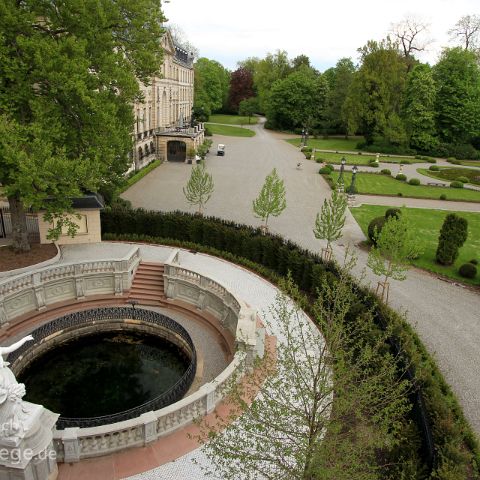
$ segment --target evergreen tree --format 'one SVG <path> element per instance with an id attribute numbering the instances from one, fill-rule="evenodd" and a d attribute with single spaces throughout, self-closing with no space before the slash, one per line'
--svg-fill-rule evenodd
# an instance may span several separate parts
<path id="1" fill-rule="evenodd" d="M 465 242 L 468 236 L 468 222 L 466 219 L 455 214 L 448 214 L 445 219 L 440 232 L 438 245 L 436 255 L 437 262 L 443 265 L 453 265 L 458 256 L 459 249 Z"/>

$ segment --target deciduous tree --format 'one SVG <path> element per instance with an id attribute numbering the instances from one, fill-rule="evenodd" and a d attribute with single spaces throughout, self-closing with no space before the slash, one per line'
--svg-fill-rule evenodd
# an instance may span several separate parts
<path id="1" fill-rule="evenodd" d="M 349 344 L 346 317 L 353 300 L 352 292 L 342 279 L 336 285 L 323 284 L 320 298 L 316 303 L 316 318 L 328 343 L 323 340 L 316 328 L 289 298 L 293 298 L 301 305 L 306 302 L 288 279 L 283 288 L 287 294 L 280 293 L 270 311 L 271 317 L 275 318 L 275 325 L 264 318 L 268 330 L 275 332 L 278 340 L 275 354 L 267 353 L 263 362 L 258 362 L 255 372 L 237 384 L 231 384 L 227 389 L 230 412 L 227 418 L 216 416 L 216 425 L 211 425 L 206 421 L 200 422 L 201 432 L 198 436 L 211 465 L 203 468 L 216 478 L 255 480 L 259 478 L 273 480 L 310 479 L 319 478 L 329 480 L 369 480 L 382 478 L 382 461 L 377 454 L 379 449 L 390 448 L 398 442 L 398 431 L 408 407 L 408 381 L 398 379 L 395 359 L 382 353 L 384 345 L 381 341 Z M 365 315 L 362 319 L 365 329 L 370 328 L 373 322 L 371 316 Z"/>
<path id="2" fill-rule="evenodd" d="M 383 282 L 378 282 L 382 289 L 382 297 L 388 303 L 389 279 L 402 280 L 406 279 L 406 273 L 409 268 L 411 260 L 418 257 L 420 250 L 418 239 L 410 227 L 406 214 L 403 211 L 401 214 L 388 217 L 381 230 L 375 238 L 375 244 L 370 251 L 368 258 L 367 264 L 372 270 L 374 274 L 384 277 Z"/>
<path id="3" fill-rule="evenodd" d="M 282 80 L 278 80 L 272 85 L 266 107 L 266 112 L 268 120 L 273 127 L 283 129 L 292 129 L 305 127 L 309 129 L 320 123 L 324 120 L 326 111 L 326 104 L 328 89 L 328 83 L 324 77 L 315 73 L 311 68 L 303 67 L 299 70 L 295 71 Z"/>
<path id="4" fill-rule="evenodd" d="M 327 241 L 326 252 L 326 260 L 330 260 L 331 256 L 331 242 L 335 241 L 341 238 L 343 228 L 345 224 L 347 204 L 347 199 L 345 194 L 334 189 L 330 199 L 325 199 L 320 213 L 318 213 L 316 217 L 315 226 L 313 231 L 316 238 Z"/>
<path id="5" fill-rule="evenodd" d="M 24 216 L 25 207 L 46 208 L 46 220 L 56 221 L 57 233 L 63 224 L 68 224 L 67 213 L 71 204 L 70 198 L 86 190 L 96 191 L 102 186 L 119 179 L 126 169 L 132 145 L 131 134 L 133 127 L 132 103 L 140 94 L 138 79 L 146 84 L 162 64 L 162 50 L 158 40 L 162 33 L 161 25 L 164 19 L 159 2 L 148 0 L 129 2 L 104 1 L 100 3 L 94 0 L 49 2 L 7 0 L 0 3 L 0 181 L 11 206 L 15 249 L 24 251 L 29 249 Z"/>
<path id="6" fill-rule="evenodd" d="M 408 75 L 406 87 L 403 114 L 410 145 L 414 149 L 425 152 L 429 151 L 437 144 L 435 122 L 435 106 L 436 86 L 431 68 L 427 65 L 423 64 L 418 64 Z"/>
<path id="7" fill-rule="evenodd" d="M 228 103 L 231 110 L 238 113 L 240 103 L 244 100 L 254 97 L 255 94 L 253 86 L 253 74 L 248 68 L 241 67 L 231 73 L 229 92 L 229 98 Z"/>
<path id="8" fill-rule="evenodd" d="M 453 28 L 449 30 L 449 32 L 451 39 L 459 42 L 462 47 L 466 50 L 477 51 L 480 47 L 480 15 L 467 15 L 460 18 Z"/>
<path id="9" fill-rule="evenodd" d="M 190 177 L 186 185 L 183 189 L 183 192 L 188 202 L 192 205 L 198 207 L 198 214 L 203 215 L 203 209 L 213 193 L 214 189 L 214 184 L 212 175 L 206 171 L 206 168 L 203 160 L 200 164 L 193 166 Z"/>
<path id="10" fill-rule="evenodd" d="M 435 106 L 438 133 L 443 141 L 454 144 L 468 143 L 473 136 L 477 135 L 480 130 L 480 70 L 474 53 L 458 47 L 444 50 L 440 59 L 433 69 L 437 90 Z"/>
<path id="11" fill-rule="evenodd" d="M 283 179 L 280 179 L 275 169 L 270 173 L 266 178 L 258 197 L 253 202 L 253 210 L 257 218 L 261 218 L 264 223 L 263 227 L 266 231 L 268 228 L 268 221 L 270 216 L 278 216 L 286 209 L 286 193 Z"/>

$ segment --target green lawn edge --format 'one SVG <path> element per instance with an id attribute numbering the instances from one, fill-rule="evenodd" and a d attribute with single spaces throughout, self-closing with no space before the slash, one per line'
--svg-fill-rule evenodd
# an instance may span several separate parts
<path id="1" fill-rule="evenodd" d="M 215 124 L 213 123 L 205 123 L 206 127 L 209 129 L 212 134 L 225 136 L 242 137 L 251 137 L 255 136 L 255 132 L 247 128 L 238 127 L 236 126 Z"/>
<path id="2" fill-rule="evenodd" d="M 412 225 L 412 229 L 423 238 L 423 252 L 418 259 L 412 261 L 412 265 L 423 270 L 436 274 L 459 283 L 480 287 L 480 270 L 475 279 L 469 279 L 462 277 L 458 274 L 458 269 L 462 264 L 474 259 L 480 260 L 480 212 L 469 212 L 403 207 L 406 211 Z M 449 213 L 454 213 L 467 219 L 469 223 L 467 243 L 461 248 L 457 261 L 451 266 L 443 266 L 436 263 L 435 258 L 436 247 L 439 233 L 443 220 Z M 367 238 L 368 238 L 368 225 L 373 218 L 384 215 L 385 211 L 392 207 L 380 205 L 363 205 L 350 208 L 351 213 Z"/>
<path id="3" fill-rule="evenodd" d="M 213 114 L 208 118 L 208 123 L 216 123 L 234 125 L 254 125 L 258 123 L 258 117 L 254 116 L 251 117 L 235 115 L 217 114 Z"/>
<path id="4" fill-rule="evenodd" d="M 480 203 L 480 191 L 465 189 L 456 189 L 449 187 L 438 187 L 423 185 L 413 186 L 404 181 L 397 180 L 391 176 L 383 175 L 379 173 L 362 172 L 357 175 L 357 180 L 356 185 L 358 194 L 363 195 L 385 196 L 405 198 L 410 198 L 440 200 L 440 195 L 445 194 L 448 201 L 457 201 L 473 203 Z M 366 184 L 361 180 L 371 176 L 374 179 L 384 183 L 382 186 L 383 191 L 377 191 Z M 329 184 L 331 188 L 335 187 L 339 175 L 339 171 L 335 171 L 330 174 L 322 174 Z M 351 182 L 351 172 L 344 172 L 345 185 L 348 187 Z M 392 186 L 391 191 L 385 190 Z"/>

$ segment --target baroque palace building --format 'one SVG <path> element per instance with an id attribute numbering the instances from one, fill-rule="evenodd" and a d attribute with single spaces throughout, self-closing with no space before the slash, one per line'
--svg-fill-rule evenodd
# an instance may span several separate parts
<path id="1" fill-rule="evenodd" d="M 175 43 L 167 28 L 161 42 L 164 52 L 164 61 L 160 71 L 161 75 L 157 77 L 153 77 L 149 85 L 141 85 L 143 100 L 134 104 L 135 123 L 134 128 L 134 149 L 132 153 L 132 165 L 129 171 L 139 170 L 155 160 L 188 162 L 188 150 L 197 148 L 204 141 L 204 128 L 203 124 L 192 125 L 192 113 L 194 90 L 194 79 L 193 56 Z"/>

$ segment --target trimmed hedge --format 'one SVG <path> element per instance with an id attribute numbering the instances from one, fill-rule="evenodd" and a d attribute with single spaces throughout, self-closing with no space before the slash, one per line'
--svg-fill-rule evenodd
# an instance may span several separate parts
<path id="1" fill-rule="evenodd" d="M 122 193 L 128 189 L 161 164 L 161 160 L 155 160 L 142 169 L 135 173 L 127 179 L 126 184 L 119 189 L 119 193 Z"/>
<path id="2" fill-rule="evenodd" d="M 420 180 L 417 178 L 411 178 L 408 182 L 409 185 L 417 186 L 420 185 Z"/>
<path id="3" fill-rule="evenodd" d="M 313 296 L 320 285 L 319 278 L 324 276 L 335 283 L 338 269 L 334 263 L 323 263 L 320 257 L 279 236 L 262 234 L 260 230 L 232 222 L 210 217 L 206 218 L 179 212 L 166 213 L 121 209 L 116 210 L 106 209 L 102 214 L 102 226 L 105 240 L 138 241 L 176 245 L 209 253 L 246 266 L 273 282 L 290 271 L 293 279 L 306 294 Z M 417 427 L 423 434 L 423 453 L 424 467 L 434 467 L 428 477 L 434 479 L 464 479 L 477 478 L 480 456 L 477 441 L 465 419 L 458 403 L 433 360 L 410 325 L 397 313 L 380 302 L 371 290 L 359 285 L 352 279 L 352 287 L 357 295 L 358 301 L 348 316 L 352 322 L 361 319 L 361 312 L 367 310 L 372 312 L 379 328 L 392 327 L 393 336 L 385 354 L 390 350 L 401 362 L 408 366 L 407 375 L 419 387 L 412 392 L 413 414 Z M 409 428 L 404 443 L 394 449 L 399 457 L 409 458 L 414 447 Z M 364 332 L 360 327 L 357 332 L 375 337 L 375 331 Z M 407 472 L 407 478 L 427 478 L 420 474 L 416 477 L 411 477 Z M 422 413 L 424 406 L 428 414 L 426 418 Z"/>

